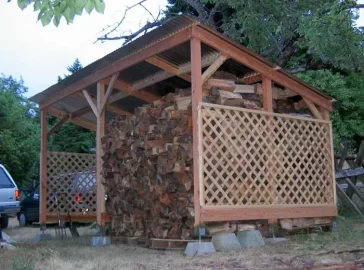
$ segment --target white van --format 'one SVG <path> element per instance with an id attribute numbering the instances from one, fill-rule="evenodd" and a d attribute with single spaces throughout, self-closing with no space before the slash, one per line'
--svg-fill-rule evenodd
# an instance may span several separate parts
<path id="1" fill-rule="evenodd" d="M 9 221 L 9 216 L 16 216 L 20 209 L 20 205 L 19 201 L 20 197 L 20 192 L 18 189 L 16 184 L 4 166 L 0 163 L 0 210 L 1 220 L 0 218 L 1 223 L 0 224 L 1 228 L 7 228 Z"/>

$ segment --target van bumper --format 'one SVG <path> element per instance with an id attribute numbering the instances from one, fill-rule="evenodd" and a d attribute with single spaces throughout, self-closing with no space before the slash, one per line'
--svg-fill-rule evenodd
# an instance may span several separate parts
<path id="1" fill-rule="evenodd" d="M 11 216 L 15 216 L 19 213 L 21 209 L 20 205 L 9 205 L 5 206 L 0 206 L 0 213 L 2 216 L 6 215 Z"/>

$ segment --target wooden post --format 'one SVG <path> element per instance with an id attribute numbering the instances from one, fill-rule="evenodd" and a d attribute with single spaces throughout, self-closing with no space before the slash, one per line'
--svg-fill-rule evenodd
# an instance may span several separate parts
<path id="1" fill-rule="evenodd" d="M 267 77 L 263 76 L 262 83 L 263 104 L 264 110 L 269 112 L 273 112 L 273 106 L 272 87 L 272 80 Z"/>
<path id="2" fill-rule="evenodd" d="M 263 103 L 263 107 L 265 111 L 269 112 L 273 112 L 273 106 L 272 85 L 272 81 L 268 77 L 264 76 L 262 78 L 262 85 Z M 275 175 L 274 162 L 276 161 L 276 157 L 272 156 L 268 156 L 267 159 L 267 164 L 268 168 L 267 175 L 269 183 L 271 183 L 272 190 L 270 192 L 274 194 L 272 200 L 272 204 L 276 204 L 277 202 L 276 193 L 275 195 L 276 189 Z M 274 132 L 274 130 L 272 130 L 272 125 L 270 122 L 271 117 L 267 117 L 267 132 L 268 136 L 267 141 L 269 145 L 272 142 L 270 134 Z M 270 218 L 272 219 L 268 219 L 268 224 L 274 224 L 278 223 L 278 219 L 276 218 Z"/>
<path id="3" fill-rule="evenodd" d="M 48 115 L 47 108 L 43 108 L 40 113 L 41 131 L 41 140 L 40 163 L 40 205 L 39 210 L 40 222 L 41 226 L 46 224 L 47 220 L 47 146 L 48 142 L 47 138 L 48 120 Z"/>
<path id="4" fill-rule="evenodd" d="M 204 192 L 199 190 L 199 182 L 203 180 L 199 178 L 199 160 L 200 152 L 199 154 L 198 123 L 198 106 L 202 99 L 202 79 L 201 48 L 201 44 L 200 40 L 193 38 L 190 43 L 191 47 L 191 77 L 192 99 L 192 106 L 193 128 L 193 147 L 194 187 L 194 200 L 195 222 L 195 226 L 198 226 L 200 223 L 200 199 L 199 192 Z"/>
<path id="5" fill-rule="evenodd" d="M 97 223 L 99 226 L 103 226 L 102 215 L 105 211 L 105 192 L 104 187 L 102 183 L 102 154 L 101 139 L 104 135 L 105 131 L 105 110 L 100 110 L 105 93 L 105 85 L 103 81 L 100 81 L 97 85 L 97 106 L 99 113 L 96 117 L 97 117 L 96 141 L 96 166 L 97 182 L 96 180 L 97 186 Z"/>

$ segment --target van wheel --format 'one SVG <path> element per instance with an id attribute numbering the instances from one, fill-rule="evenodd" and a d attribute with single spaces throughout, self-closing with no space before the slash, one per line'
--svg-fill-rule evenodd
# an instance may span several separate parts
<path id="1" fill-rule="evenodd" d="M 8 228 L 9 221 L 9 217 L 8 216 L 5 216 L 1 217 L 1 228 L 4 229 Z"/>
<path id="2" fill-rule="evenodd" d="M 23 227 L 27 225 L 28 223 L 25 215 L 24 212 L 21 212 L 18 217 L 19 225 L 19 226 Z"/>

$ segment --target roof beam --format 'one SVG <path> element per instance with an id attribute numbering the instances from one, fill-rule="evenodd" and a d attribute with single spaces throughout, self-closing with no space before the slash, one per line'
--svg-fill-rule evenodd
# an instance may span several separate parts
<path id="1" fill-rule="evenodd" d="M 79 118 L 72 118 L 72 117 L 68 120 L 71 122 L 84 128 L 94 131 L 96 130 L 96 124 L 90 122 Z M 70 113 L 52 107 L 48 107 L 48 112 L 49 114 L 61 119 Z"/>
<path id="2" fill-rule="evenodd" d="M 183 30 L 160 41 L 152 44 L 141 50 L 136 53 L 130 55 L 117 61 L 102 69 L 97 71 L 82 79 L 73 84 L 66 87 L 61 87 L 58 85 L 50 87 L 53 89 L 58 89 L 57 93 L 45 99 L 40 105 L 40 109 L 43 109 L 64 98 L 86 88 L 91 85 L 96 83 L 118 72 L 134 65 L 162 52 L 181 44 L 187 41 L 191 38 L 192 34 L 192 27 L 188 27 Z"/>
<path id="3" fill-rule="evenodd" d="M 189 82 L 191 82 L 191 75 L 187 74 L 181 74 L 179 67 L 165 60 L 160 57 L 156 56 L 146 59 L 146 63 L 147 62 L 157 67 L 173 74 Z"/>
<path id="4" fill-rule="evenodd" d="M 258 72 L 276 82 L 286 87 L 316 104 L 321 106 L 330 111 L 332 111 L 332 102 L 312 89 L 299 82 L 275 68 L 270 66 L 257 56 L 255 56 L 250 53 L 240 45 L 236 43 L 230 43 L 220 36 L 212 33 L 207 30 L 194 25 L 193 36 L 199 38 L 206 44 L 225 54 L 246 66 Z"/>

